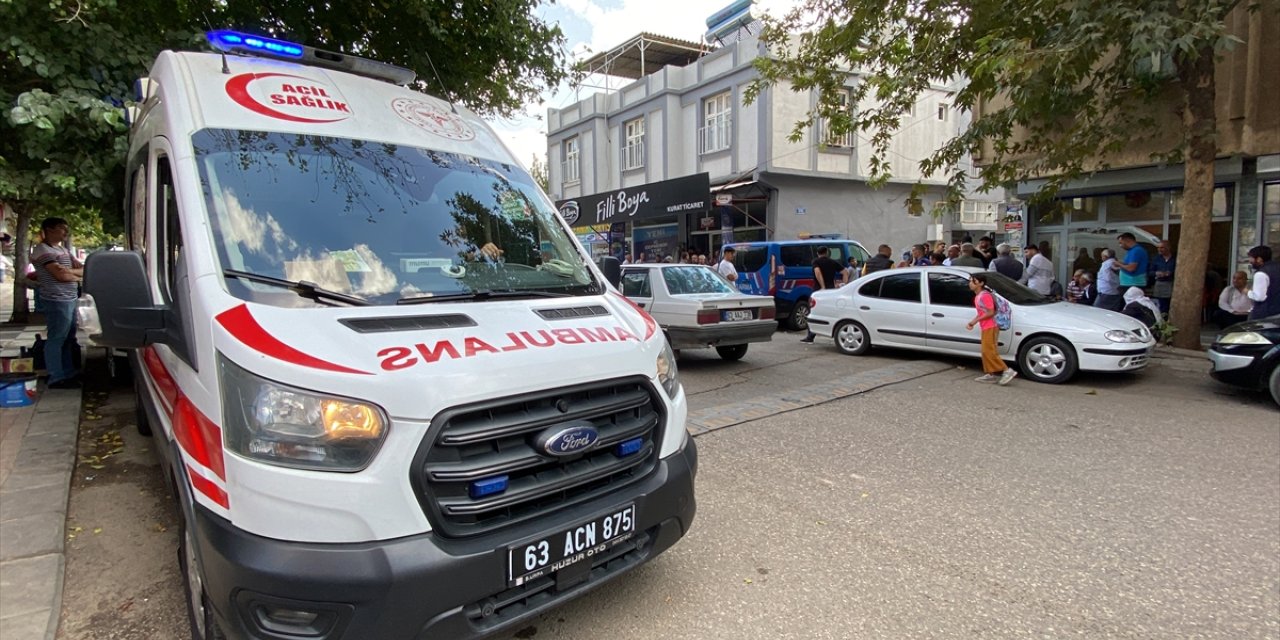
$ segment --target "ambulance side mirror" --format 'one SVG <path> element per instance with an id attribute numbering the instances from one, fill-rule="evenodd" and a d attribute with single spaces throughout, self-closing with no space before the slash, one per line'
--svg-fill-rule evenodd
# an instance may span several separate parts
<path id="1" fill-rule="evenodd" d="M 92 297 L 97 313 L 101 333 L 90 337 L 100 346 L 128 349 L 139 348 L 149 344 L 167 342 L 164 329 L 166 308 L 153 303 L 146 273 L 140 253 L 129 251 L 99 251 L 89 255 L 84 264 L 83 292 Z"/>
<path id="2" fill-rule="evenodd" d="M 610 256 L 602 256 L 597 259 L 597 265 L 602 272 L 606 280 L 615 288 L 619 288 L 621 281 L 621 263 L 616 257 Z"/>

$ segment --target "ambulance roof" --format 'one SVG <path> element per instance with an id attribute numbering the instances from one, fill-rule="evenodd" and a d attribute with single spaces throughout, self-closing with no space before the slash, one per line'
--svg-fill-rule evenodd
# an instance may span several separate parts
<path id="1" fill-rule="evenodd" d="M 174 52 L 162 52 L 153 68 L 151 79 L 156 82 L 173 118 L 188 115 L 175 113 L 175 109 L 189 112 L 191 132 L 207 128 L 284 132 L 326 136 L 400 144 L 514 163 L 514 157 L 482 119 L 464 108 L 453 109 L 446 101 L 383 81 L 318 67 L 264 58 L 228 55 L 225 60 L 230 73 L 224 73 L 222 56 L 214 53 Z M 176 103 L 186 103 L 183 110 Z"/>

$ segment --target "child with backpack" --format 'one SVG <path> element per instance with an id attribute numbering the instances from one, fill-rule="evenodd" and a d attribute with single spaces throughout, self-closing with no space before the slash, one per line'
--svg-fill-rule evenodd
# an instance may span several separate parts
<path id="1" fill-rule="evenodd" d="M 1007 385 L 1016 375 L 1016 371 L 1008 367 L 998 354 L 998 338 L 1000 330 L 1009 328 L 1011 315 L 1007 302 L 997 296 L 987 285 L 987 273 L 973 273 L 968 284 L 975 295 L 974 304 L 978 315 L 966 325 L 970 331 L 977 325 L 981 328 L 982 338 L 981 346 L 984 375 L 975 380 L 979 382 L 996 383 L 1002 386 Z"/>

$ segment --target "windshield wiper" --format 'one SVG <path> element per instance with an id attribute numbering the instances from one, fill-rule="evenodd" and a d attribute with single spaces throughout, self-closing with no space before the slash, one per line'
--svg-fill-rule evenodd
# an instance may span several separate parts
<path id="1" fill-rule="evenodd" d="M 396 304 L 419 304 L 439 302 L 474 301 L 491 299 L 544 298 L 551 298 L 574 297 L 574 294 L 535 290 L 520 291 L 512 290 L 497 291 L 483 289 L 472 292 L 453 293 L 438 295 L 428 295 L 400 298 Z"/>
<path id="2" fill-rule="evenodd" d="M 287 289 L 294 292 L 301 297 L 321 302 L 336 301 L 356 306 L 367 306 L 371 304 L 368 300 L 319 287 L 316 283 L 305 281 L 293 281 L 232 269 L 223 269 L 223 276 L 237 278 L 259 283 L 272 285 Z"/>

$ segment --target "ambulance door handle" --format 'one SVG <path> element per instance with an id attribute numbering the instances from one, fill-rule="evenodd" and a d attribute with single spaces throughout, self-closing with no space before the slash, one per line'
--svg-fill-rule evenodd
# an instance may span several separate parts
<path id="1" fill-rule="evenodd" d="M 944 314 L 935 312 L 936 313 L 932 313 L 932 316 L 936 318 L 944 318 L 945 316 Z"/>

